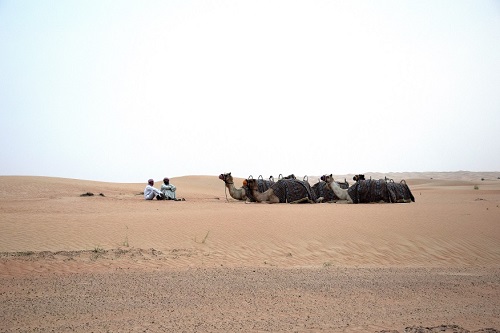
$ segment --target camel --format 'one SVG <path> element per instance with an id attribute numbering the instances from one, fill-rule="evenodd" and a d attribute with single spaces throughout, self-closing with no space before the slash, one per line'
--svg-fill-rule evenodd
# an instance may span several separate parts
<path id="1" fill-rule="evenodd" d="M 248 200 L 247 192 L 246 191 L 244 187 L 238 188 L 237 189 L 234 185 L 234 181 L 230 171 L 229 173 L 226 173 L 219 175 L 219 179 L 223 180 L 227 189 L 229 190 L 229 193 L 232 198 L 238 200 L 244 200 L 244 201 Z"/>
<path id="2" fill-rule="evenodd" d="M 229 173 L 220 174 L 218 178 L 225 182 L 226 187 L 229 191 L 230 196 L 234 199 L 249 202 L 254 202 L 256 201 L 253 196 L 247 185 L 247 180 L 243 181 L 243 186 L 240 188 L 236 188 L 234 185 L 234 181 L 230 171 Z M 268 181 L 263 179 L 260 175 L 257 181 L 258 185 L 258 191 L 263 192 L 271 187 L 270 186 L 275 182 L 271 179 Z M 252 175 L 248 179 L 253 179 Z"/>
<path id="3" fill-rule="evenodd" d="M 312 203 L 317 203 L 322 202 L 323 198 L 318 198 L 317 199 L 308 182 L 292 179 L 281 179 L 277 182 L 271 185 L 269 189 L 262 193 L 258 191 L 258 182 L 254 179 L 246 179 L 248 187 L 251 191 L 253 196 L 257 202 L 274 203 L 301 203 L 305 202 Z"/>
<path id="4" fill-rule="evenodd" d="M 321 177 L 341 200 L 344 200 L 348 203 L 372 203 L 376 202 L 399 203 L 403 203 L 414 202 L 415 200 L 409 188 L 404 180 L 399 183 L 395 183 L 392 180 L 388 183 L 386 179 L 374 180 L 360 180 L 358 179 L 356 183 L 347 189 L 341 189 L 339 185 L 334 180 L 332 174 Z"/>
<path id="5" fill-rule="evenodd" d="M 321 180 L 326 182 L 327 183 L 327 187 L 333 191 L 334 193 L 339 199 L 341 203 L 353 203 L 352 199 L 348 193 L 348 189 L 342 189 L 339 185 L 334 179 L 332 175 L 332 174 L 328 175 L 322 175 Z"/>
<path id="6" fill-rule="evenodd" d="M 320 180 L 315 184 L 311 187 L 315 193 L 317 197 L 322 197 L 324 198 L 323 202 L 336 202 L 340 199 L 339 198 L 332 190 L 325 181 Z M 347 189 L 349 188 L 349 184 L 344 178 L 344 182 L 335 181 L 339 186 L 342 189 Z"/>
<path id="7" fill-rule="evenodd" d="M 384 179 L 376 180 L 368 179 L 370 180 L 360 180 L 358 179 L 356 183 L 347 189 L 341 189 L 334 180 L 332 174 L 322 176 L 321 179 L 327 182 L 328 185 L 340 199 L 348 203 L 364 203 L 387 202 L 391 202 L 389 193 L 386 181 Z"/>
<path id="8" fill-rule="evenodd" d="M 275 183 L 274 181 L 274 177 L 270 176 L 269 180 L 264 180 L 261 174 L 256 181 L 257 185 L 257 191 L 261 193 L 262 193 L 266 191 Z M 250 174 L 249 178 L 244 180 L 243 184 L 243 188 L 246 190 L 246 194 L 248 198 L 248 201 L 254 202 L 257 201 L 248 185 L 248 180 L 253 179 L 253 178 Z"/>

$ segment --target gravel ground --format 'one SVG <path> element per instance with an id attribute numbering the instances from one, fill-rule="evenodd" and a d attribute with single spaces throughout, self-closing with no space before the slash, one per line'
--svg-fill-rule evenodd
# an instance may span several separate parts
<path id="1" fill-rule="evenodd" d="M 338 268 L 333 267 L 280 269 L 274 268 L 222 268 L 143 271 L 122 269 L 96 272 L 43 274 L 35 276 L 0 276 L 0 302 L 1 332 L 205 332 L 436 332 L 496 332 L 500 325 L 500 269 Z"/>

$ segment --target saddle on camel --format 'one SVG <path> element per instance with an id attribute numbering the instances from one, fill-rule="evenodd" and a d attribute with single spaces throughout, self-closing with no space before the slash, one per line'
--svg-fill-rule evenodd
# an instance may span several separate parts
<path id="1" fill-rule="evenodd" d="M 283 178 L 276 181 L 278 182 L 273 183 L 269 189 L 262 193 L 258 191 L 258 181 L 255 179 L 246 179 L 247 185 L 253 196 L 257 202 L 276 203 L 300 203 L 304 202 L 313 203 L 317 203 L 322 202 L 323 198 L 321 197 L 318 198 L 308 182 L 299 180 L 295 178 L 287 179 Z"/>

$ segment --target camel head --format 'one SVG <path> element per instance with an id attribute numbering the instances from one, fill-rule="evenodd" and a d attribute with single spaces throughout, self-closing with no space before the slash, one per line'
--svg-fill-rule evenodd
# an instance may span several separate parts
<path id="1" fill-rule="evenodd" d="M 363 180 L 365 180 L 365 175 L 361 174 L 357 174 L 359 175 L 355 175 L 353 178 L 354 181 Z"/>
<path id="2" fill-rule="evenodd" d="M 294 174 L 290 174 L 290 175 L 284 177 L 282 174 L 279 174 L 278 178 L 279 180 L 284 179 L 296 179 L 296 176 Z"/>
<path id="3" fill-rule="evenodd" d="M 248 187 L 253 190 L 258 190 L 258 183 L 256 179 L 250 178 L 245 180 L 247 184 Z"/>
<path id="4" fill-rule="evenodd" d="M 325 175 L 321 176 L 320 180 L 321 178 L 321 180 L 326 182 L 329 183 L 333 182 L 334 180 L 333 175 L 331 174 L 329 175 Z"/>
<path id="5" fill-rule="evenodd" d="M 234 183 L 233 178 L 231 174 L 231 172 L 227 173 L 221 174 L 219 176 L 219 179 L 223 180 L 226 184 L 232 184 Z"/>

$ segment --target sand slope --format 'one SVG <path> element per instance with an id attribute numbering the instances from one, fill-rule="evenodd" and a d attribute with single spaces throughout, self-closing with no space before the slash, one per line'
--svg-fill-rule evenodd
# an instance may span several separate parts
<path id="1" fill-rule="evenodd" d="M 35 177 L 0 177 L 0 208 L 1 216 L 0 252 L 53 251 L 83 251 L 121 249 L 125 251 L 136 249 L 162 251 L 161 265 L 180 267 L 229 265 L 234 266 L 320 267 L 324 265 L 359 267 L 498 267 L 500 263 L 500 180 L 483 181 L 475 191 L 476 182 L 460 180 L 423 179 L 407 180 L 416 199 L 414 204 L 375 204 L 353 205 L 332 204 L 300 205 L 276 204 L 246 204 L 226 196 L 223 182 L 214 176 L 187 176 L 171 180 L 179 188 L 178 196 L 187 198 L 185 202 L 146 201 L 142 199 L 143 184 L 118 184 L 66 179 Z M 176 260 L 167 260 L 170 252 L 178 253 Z M 94 197 L 80 197 L 87 192 L 95 193 Z"/>

